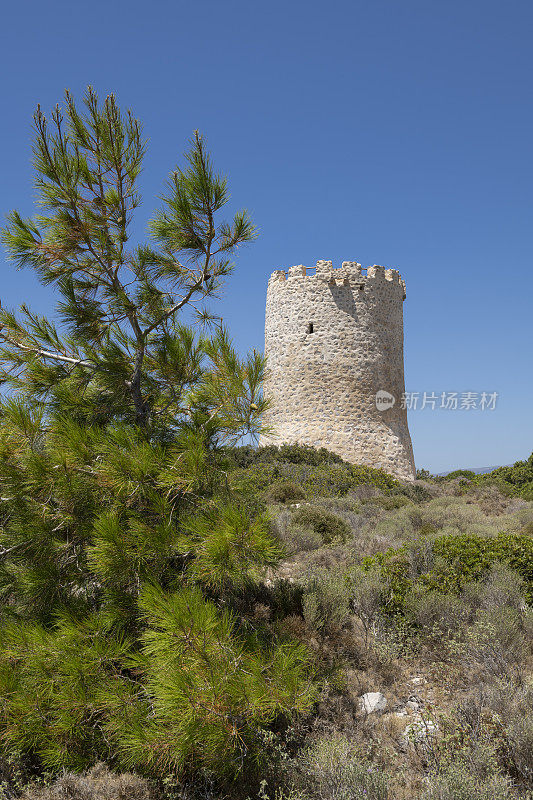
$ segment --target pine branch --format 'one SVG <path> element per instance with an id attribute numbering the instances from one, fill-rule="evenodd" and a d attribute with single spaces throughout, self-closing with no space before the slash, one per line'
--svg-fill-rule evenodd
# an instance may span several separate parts
<path id="1" fill-rule="evenodd" d="M 71 364 L 75 366 L 94 367 L 93 363 L 89 361 L 71 356 L 67 356 L 56 352 L 52 352 L 38 347 L 29 347 L 9 337 L 3 332 L 0 335 L 0 339 L 4 340 L 19 350 L 41 356 L 44 358 L 50 358 L 57 361 Z"/>

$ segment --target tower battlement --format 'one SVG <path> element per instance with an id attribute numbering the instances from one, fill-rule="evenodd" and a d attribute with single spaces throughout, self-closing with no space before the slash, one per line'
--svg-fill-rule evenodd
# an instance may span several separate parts
<path id="1" fill-rule="evenodd" d="M 265 330 L 265 351 L 268 369 L 264 385 L 265 396 L 271 398 L 271 408 L 265 413 L 265 423 L 276 435 L 262 438 L 262 443 L 301 443 L 327 447 L 349 461 L 381 468 L 404 479 L 412 479 L 415 473 L 414 462 L 405 409 L 401 409 L 401 397 L 404 390 L 403 346 L 403 301 L 405 297 L 405 284 L 398 270 L 376 265 L 365 268 L 356 261 L 345 261 L 336 269 L 332 261 L 320 260 L 314 269 L 299 265 L 273 272 L 268 283 Z M 384 410 L 375 398 L 382 391 L 394 399 Z"/>
<path id="2" fill-rule="evenodd" d="M 321 260 L 316 262 L 316 267 L 307 267 L 303 265 L 292 266 L 286 270 L 277 270 L 273 271 L 269 280 L 269 285 L 273 282 L 291 282 L 295 279 L 299 280 L 303 278 L 313 281 L 322 281 L 332 284 L 349 285 L 353 283 L 360 285 L 368 284 L 370 288 L 374 282 L 388 282 L 392 285 L 401 287 L 405 300 L 406 286 L 398 270 L 378 265 L 363 267 L 360 263 L 353 261 L 344 261 L 340 268 L 334 268 L 332 261 Z"/>

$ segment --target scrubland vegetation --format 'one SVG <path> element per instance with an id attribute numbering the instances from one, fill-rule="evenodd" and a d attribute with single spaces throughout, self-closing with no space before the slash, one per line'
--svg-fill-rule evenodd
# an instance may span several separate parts
<path id="1" fill-rule="evenodd" d="M 293 797 L 459 798 L 528 798 L 533 787 L 533 613 L 531 606 L 533 583 L 533 504 L 528 500 L 533 472 L 533 458 L 483 476 L 462 473 L 401 484 L 377 471 L 340 464 L 331 455 L 284 446 L 276 453 L 265 448 L 246 469 L 232 473 L 237 480 L 252 476 L 263 493 L 275 531 L 285 544 L 287 555 L 275 574 L 301 590 L 301 606 L 284 620 L 294 636 L 312 647 L 320 680 L 319 702 L 305 723 L 300 718 L 290 735 L 299 737 L 296 752 L 284 753 L 284 792 Z M 368 692 L 382 692 L 388 702 L 385 711 L 368 714 L 361 710 L 360 696 Z"/>
<path id="2" fill-rule="evenodd" d="M 496 473 L 480 477 L 457 475 L 402 484 L 380 471 L 346 464 L 330 453 L 297 446 L 274 448 L 221 448 L 213 463 L 239 510 L 187 521 L 198 550 L 191 559 L 193 579 L 205 587 L 207 598 L 191 588 L 168 596 L 152 587 L 141 592 L 141 649 L 132 648 L 133 613 L 123 599 L 115 609 L 110 596 L 103 621 L 89 616 L 81 627 L 65 617 L 55 619 L 53 636 L 45 618 L 39 628 L 16 625 L 4 640 L 3 702 L 4 778 L 14 792 L 18 789 L 28 798 L 225 797 L 304 800 L 339 798 L 449 800 L 530 798 L 533 784 L 533 503 L 522 496 L 522 487 Z M 246 551 L 268 544 L 269 560 L 257 574 L 245 573 L 243 549 L 240 563 L 228 561 L 228 540 L 238 532 L 247 537 Z M 90 547 L 92 569 L 103 578 L 96 552 L 113 576 L 119 568 L 108 533 Z M 223 707 L 239 733 L 214 728 L 211 713 Z M 386 707 L 368 713 L 360 698 L 371 691 L 384 695 Z M 114 615 L 129 616 L 120 645 L 109 639 Z M 190 749 L 177 760 L 186 720 Z M 146 757 L 164 745 L 168 754 L 164 759 Z M 184 639 L 197 640 L 192 656 L 184 645 Z M 128 765 L 138 776 L 122 773 Z M 77 771 L 56 779 L 64 769 Z"/>

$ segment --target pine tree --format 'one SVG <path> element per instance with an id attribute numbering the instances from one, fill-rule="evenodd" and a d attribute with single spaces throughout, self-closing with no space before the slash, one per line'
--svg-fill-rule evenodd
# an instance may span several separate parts
<path id="1" fill-rule="evenodd" d="M 229 197 L 226 180 L 215 173 L 201 136 L 195 132 L 184 167 L 171 173 L 162 205 L 151 222 L 151 243 L 132 246 L 128 235 L 139 200 L 137 184 L 145 149 L 138 120 L 121 113 L 112 95 L 102 105 L 89 87 L 82 114 L 67 92 L 64 112 L 57 106 L 49 124 L 39 108 L 35 116 L 34 159 L 41 214 L 32 220 L 12 212 L 3 239 L 18 266 L 33 269 L 41 282 L 53 286 L 59 298 L 54 320 L 39 316 L 23 304 L 18 312 L 0 309 L 1 377 L 8 390 L 0 406 L 0 727 L 4 745 L 51 769 L 84 768 L 99 760 L 160 775 L 201 768 L 232 777 L 259 756 L 263 729 L 282 715 L 307 708 L 314 698 L 308 653 L 267 626 L 258 627 L 243 610 L 266 567 L 275 565 L 283 553 L 264 516 L 250 511 L 229 488 L 219 460 L 222 448 L 246 433 L 256 436 L 265 404 L 260 392 L 265 363 L 257 352 L 239 359 L 222 324 L 203 304 L 221 288 L 236 248 L 255 236 L 246 212 L 238 212 L 230 223 L 217 220 Z"/>
<path id="2" fill-rule="evenodd" d="M 100 107 L 95 91 L 89 87 L 85 97 L 86 115 L 81 114 L 67 91 L 65 113 L 57 106 L 52 114 L 51 127 L 39 107 L 35 115 L 34 165 L 37 173 L 36 187 L 42 214 L 33 219 L 23 219 L 17 211 L 11 213 L 3 238 L 9 253 L 19 267 L 32 267 L 43 284 L 53 284 L 59 295 L 58 311 L 62 327 L 21 305 L 19 316 L 8 310 L 0 311 L 2 378 L 29 397 L 73 405 L 78 412 L 100 420 L 121 417 L 143 427 L 177 424 L 200 408 L 209 416 L 219 415 L 234 434 L 256 430 L 263 404 L 257 393 L 263 368 L 261 358 L 255 353 L 242 364 L 236 356 L 223 329 L 208 341 L 180 321 L 184 312 L 193 311 L 199 323 L 217 323 L 202 304 L 215 295 L 232 269 L 231 257 L 239 246 L 254 239 L 254 228 L 246 212 L 237 212 L 231 222 L 217 221 L 217 214 L 229 200 L 227 181 L 215 173 L 201 136 L 195 131 L 184 169 L 177 168 L 169 179 L 162 207 L 151 220 L 151 242 L 129 247 L 129 231 L 140 197 L 137 185 L 145 149 L 139 122 L 130 114 L 122 115 L 112 94 Z"/>

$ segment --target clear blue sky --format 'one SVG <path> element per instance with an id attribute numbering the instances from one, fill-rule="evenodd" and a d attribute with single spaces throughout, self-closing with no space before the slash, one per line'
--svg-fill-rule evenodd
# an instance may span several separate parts
<path id="1" fill-rule="evenodd" d="M 234 203 L 249 208 L 261 232 L 258 241 L 242 252 L 221 307 L 239 349 L 262 348 L 266 282 L 272 269 L 324 259 L 396 266 L 408 282 L 405 309 L 406 386 L 409 391 L 498 391 L 496 411 L 411 411 L 410 424 L 417 465 L 440 471 L 460 466 L 480 466 L 512 462 L 532 452 L 532 276 L 533 6 L 529 0 L 307 0 L 222 0 L 184 1 L 93 0 L 89 3 L 26 0 L 4 4 L 2 16 L 2 176 L 0 213 L 4 216 L 13 206 L 31 214 L 30 121 L 37 101 L 48 110 L 68 87 L 79 97 L 89 82 L 103 95 L 111 91 L 142 120 L 150 143 L 142 180 L 144 197 L 139 232 L 150 215 L 167 174 L 178 160 L 193 129 L 198 128 L 207 136 L 217 165 L 228 174 Z M 50 293 L 37 286 L 30 272 L 17 273 L 4 261 L 0 295 L 5 306 L 27 301 L 39 312 L 52 308 Z"/>

